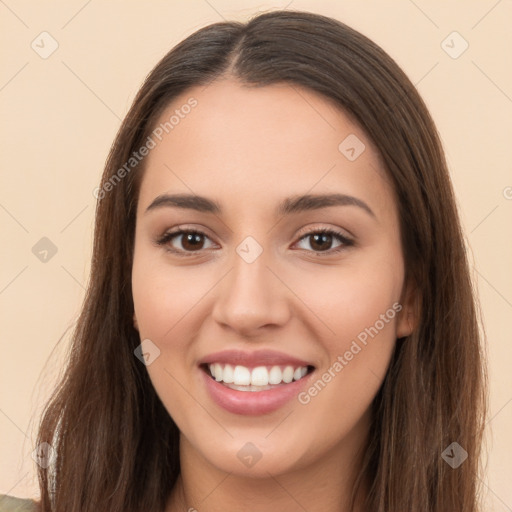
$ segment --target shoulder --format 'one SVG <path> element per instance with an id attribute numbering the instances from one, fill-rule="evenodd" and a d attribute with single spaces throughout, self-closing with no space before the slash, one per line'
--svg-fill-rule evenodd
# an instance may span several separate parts
<path id="1" fill-rule="evenodd" d="M 38 505 L 34 500 L 17 498 L 9 495 L 0 494 L 0 512 L 36 512 L 38 509 Z"/>

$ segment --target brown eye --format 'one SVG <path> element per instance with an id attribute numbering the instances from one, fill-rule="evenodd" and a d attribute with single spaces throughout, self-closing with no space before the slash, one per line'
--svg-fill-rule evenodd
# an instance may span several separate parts
<path id="1" fill-rule="evenodd" d="M 157 244 L 166 246 L 168 251 L 185 255 L 194 255 L 192 254 L 206 248 L 211 248 L 211 246 L 205 247 L 205 242 L 209 239 L 206 234 L 199 231 L 191 230 L 180 230 L 180 231 L 165 233 L 161 238 L 156 241 Z"/>
<path id="2" fill-rule="evenodd" d="M 308 241 L 310 247 L 313 252 L 333 254 L 340 251 L 349 246 L 353 245 L 353 241 L 342 234 L 332 230 L 326 229 L 319 229 L 321 230 L 312 231 L 301 237 L 300 242 Z M 332 245 L 335 241 L 339 241 L 336 246 L 332 247 Z"/>
<path id="3" fill-rule="evenodd" d="M 182 247 L 186 250 L 194 250 L 201 249 L 204 244 L 204 235 L 197 233 L 189 233 L 180 235 L 182 237 L 181 241 Z"/>
<path id="4" fill-rule="evenodd" d="M 318 234 L 307 235 L 310 239 L 310 244 L 313 250 L 318 251 L 322 251 L 330 248 L 330 247 L 333 242 L 333 236 L 329 234 L 322 233 Z"/>

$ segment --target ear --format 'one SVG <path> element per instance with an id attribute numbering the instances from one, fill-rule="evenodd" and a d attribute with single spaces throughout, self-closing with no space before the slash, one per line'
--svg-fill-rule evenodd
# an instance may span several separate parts
<path id="1" fill-rule="evenodd" d="M 419 293 L 418 288 L 412 279 L 408 279 L 403 289 L 400 304 L 403 306 L 397 316 L 396 333 L 396 338 L 402 338 L 411 335 L 417 327 L 419 323 L 421 308 L 420 294 Z"/>
<path id="2" fill-rule="evenodd" d="M 139 330 L 137 319 L 134 311 L 133 318 L 133 323 L 134 327 L 138 332 Z"/>

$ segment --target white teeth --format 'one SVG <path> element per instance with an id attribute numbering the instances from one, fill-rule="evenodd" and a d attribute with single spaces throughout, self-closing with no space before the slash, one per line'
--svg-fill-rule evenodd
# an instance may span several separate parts
<path id="1" fill-rule="evenodd" d="M 260 366 L 262 367 L 257 367 L 252 370 L 251 375 L 251 385 L 262 386 L 267 386 L 269 382 L 269 374 L 265 366 Z"/>
<path id="2" fill-rule="evenodd" d="M 286 366 L 283 372 L 283 380 L 285 383 L 289 383 L 292 382 L 294 374 L 294 370 L 293 367 L 289 366 Z"/>
<path id="3" fill-rule="evenodd" d="M 282 381 L 282 372 L 280 367 L 278 366 L 273 366 L 270 371 L 269 374 L 269 383 L 273 385 L 280 384 Z"/>
<path id="4" fill-rule="evenodd" d="M 287 367 L 273 366 L 270 369 L 265 366 L 261 366 L 250 369 L 244 366 L 238 365 L 234 367 L 228 364 L 213 363 L 208 365 L 212 376 L 216 381 L 231 384 L 233 389 L 239 386 L 245 387 L 250 386 L 252 390 L 258 390 L 251 387 L 258 387 L 268 389 L 273 385 L 277 385 L 283 383 L 287 384 L 300 379 L 304 377 L 308 371 L 307 367 L 299 367 L 285 366 Z"/>
<path id="5" fill-rule="evenodd" d="M 214 368 L 214 376 L 217 381 L 221 381 L 223 378 L 223 371 L 222 367 L 219 363 L 215 363 Z"/>
<path id="6" fill-rule="evenodd" d="M 249 369 L 243 366 L 237 365 L 234 370 L 233 381 L 234 385 L 251 385 L 251 373 Z M 217 379 L 217 373 L 216 376 Z"/>
<path id="7" fill-rule="evenodd" d="M 233 383 L 234 381 L 234 370 L 232 366 L 228 364 L 224 367 L 223 373 L 223 377 L 222 379 L 224 383 Z"/>

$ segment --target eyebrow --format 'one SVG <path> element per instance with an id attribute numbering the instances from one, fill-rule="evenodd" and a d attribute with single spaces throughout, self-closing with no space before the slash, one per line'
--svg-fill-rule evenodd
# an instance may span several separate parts
<path id="1" fill-rule="evenodd" d="M 335 206 L 355 206 L 360 208 L 373 217 L 377 217 L 368 205 L 362 200 L 350 195 L 335 193 L 337 194 L 309 194 L 289 197 L 283 200 L 278 206 L 276 210 L 276 216 L 285 216 L 302 212 L 320 209 Z M 206 197 L 189 194 L 163 194 L 156 197 L 148 207 L 145 213 L 157 209 L 164 207 L 173 207 L 196 210 L 196 211 L 218 215 L 222 214 L 222 209 L 219 203 Z"/>

